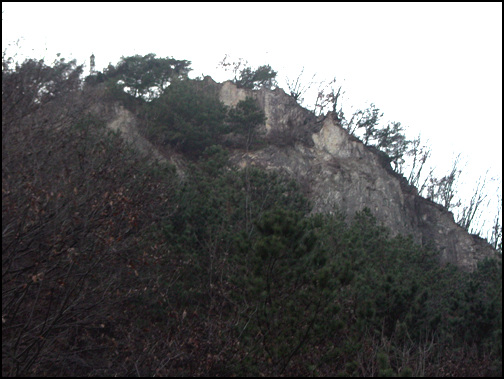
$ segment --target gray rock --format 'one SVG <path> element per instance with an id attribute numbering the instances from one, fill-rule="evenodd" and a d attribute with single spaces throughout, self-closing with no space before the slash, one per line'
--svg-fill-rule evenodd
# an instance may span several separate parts
<path id="1" fill-rule="evenodd" d="M 486 257 L 501 257 L 485 240 L 470 234 L 454 222 L 452 213 L 441 206 L 419 196 L 416 189 L 408 184 L 405 178 L 393 171 L 386 157 L 375 148 L 369 147 L 343 129 L 335 115 L 331 113 L 318 120 L 312 113 L 298 105 L 296 101 L 282 90 L 248 90 L 237 87 L 230 81 L 220 84 L 220 98 L 227 106 L 233 106 L 248 96 L 254 97 L 265 112 L 267 120 L 259 132 L 268 143 L 265 148 L 251 152 L 235 151 L 232 156 L 233 162 L 239 166 L 254 165 L 270 170 L 282 171 L 298 181 L 313 204 L 313 212 L 328 213 L 338 208 L 350 217 L 365 207 L 369 207 L 379 221 L 391 230 L 392 234 L 412 235 L 415 242 L 424 245 L 432 244 L 440 253 L 441 264 L 452 263 L 467 271 L 475 270 L 478 261 Z"/>

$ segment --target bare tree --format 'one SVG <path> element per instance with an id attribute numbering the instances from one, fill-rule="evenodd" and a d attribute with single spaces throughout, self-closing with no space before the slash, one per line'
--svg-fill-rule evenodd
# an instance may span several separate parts
<path id="1" fill-rule="evenodd" d="M 331 81 L 327 82 L 323 81 L 319 83 L 319 86 L 317 92 L 317 97 L 314 105 L 313 112 L 316 116 L 324 115 L 327 109 L 331 110 L 332 112 L 337 113 L 338 101 L 339 98 L 342 94 L 340 85 L 336 91 L 336 84 L 337 80 L 335 76 Z"/>
<path id="2" fill-rule="evenodd" d="M 227 53 L 221 62 L 220 61 L 217 67 L 221 67 L 226 71 L 230 71 L 233 73 L 234 77 L 233 81 L 235 81 L 236 82 L 239 78 L 239 74 L 244 68 L 248 66 L 248 61 L 243 58 L 239 58 L 238 61 L 230 62 L 229 61 L 230 57 Z"/>
<path id="3" fill-rule="evenodd" d="M 426 188 L 427 194 L 427 198 L 442 205 L 449 210 L 459 206 L 459 202 L 453 204 L 453 200 L 456 193 L 457 185 L 457 181 L 460 175 L 461 171 L 458 167 L 460 159 L 460 154 L 454 159 L 450 173 L 440 178 L 436 178 L 432 176 L 429 177 L 429 183 Z"/>
<path id="4" fill-rule="evenodd" d="M 8 376 L 99 375 L 98 368 L 115 367 L 101 373 L 132 375 L 135 361 L 126 362 L 127 350 L 139 350 L 134 354 L 139 361 L 147 359 L 152 346 L 137 347 L 132 321 L 124 315 L 132 298 L 154 278 L 139 275 L 139 232 L 159 216 L 167 201 L 162 180 L 153 183 L 141 158 L 126 147 L 118 136 L 108 136 L 102 119 L 90 111 L 97 98 L 80 91 L 79 68 L 72 64 L 48 66 L 41 61 L 29 60 L 11 69 L 3 65 L 2 76 L 2 355 L 2 374 Z M 124 347 L 118 350 L 116 337 Z"/>
<path id="5" fill-rule="evenodd" d="M 471 228 L 481 215 L 481 207 L 483 203 L 487 196 L 484 192 L 487 181 L 488 169 L 483 178 L 480 176 L 478 180 L 472 196 L 468 204 L 464 206 L 456 222 L 465 229 L 473 233 L 477 231 L 473 228 Z"/>
<path id="6" fill-rule="evenodd" d="M 489 243 L 496 249 L 502 253 L 502 223 L 501 219 L 502 215 L 502 193 L 499 187 L 497 190 L 497 213 L 494 219 L 489 240 Z"/>
<path id="7" fill-rule="evenodd" d="M 422 172 L 426 162 L 431 154 L 431 148 L 421 144 L 421 136 L 419 135 L 411 141 L 411 147 L 406 155 L 412 158 L 411 168 L 407 178 L 409 184 L 417 188 L 419 193 L 421 193 L 425 186 L 426 182 L 425 180 L 421 186 L 420 184 L 420 180 Z"/>
<path id="8" fill-rule="evenodd" d="M 314 74 L 309 82 L 305 85 L 301 82 L 304 71 L 304 66 L 300 73 L 297 77 L 295 81 L 290 81 L 289 78 L 286 78 L 286 84 L 290 95 L 300 104 L 302 104 L 304 100 L 303 96 L 311 87 L 315 83 L 314 80 L 317 74 Z"/>

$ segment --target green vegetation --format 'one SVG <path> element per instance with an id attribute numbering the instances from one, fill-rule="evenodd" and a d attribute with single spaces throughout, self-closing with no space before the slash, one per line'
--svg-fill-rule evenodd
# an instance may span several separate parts
<path id="1" fill-rule="evenodd" d="M 227 71 L 229 70 L 233 72 L 234 76 L 233 82 L 240 88 L 255 89 L 263 88 L 270 89 L 277 85 L 276 80 L 277 72 L 272 69 L 270 65 L 262 65 L 255 69 L 249 66 L 247 61 L 241 58 L 237 61 L 231 62 L 227 62 L 228 56 L 226 55 L 219 65 Z"/>
<path id="2" fill-rule="evenodd" d="M 236 80 L 236 84 L 240 87 L 251 89 L 264 88 L 271 89 L 275 83 L 275 79 L 277 72 L 273 71 L 269 65 L 264 65 L 259 67 L 255 70 L 249 67 L 244 68 L 240 73 L 240 78 Z"/>
<path id="3" fill-rule="evenodd" d="M 166 91 L 158 98 L 149 103 L 143 104 L 143 115 L 147 129 L 147 136 L 149 140 L 159 145 L 169 145 L 181 152 L 188 157 L 199 157 L 208 147 L 225 144 L 235 147 L 248 148 L 259 142 L 256 131 L 258 126 L 264 123 L 265 119 L 264 113 L 258 106 L 254 99 L 248 98 L 239 102 L 235 108 L 229 109 L 220 102 L 215 91 L 202 81 L 198 80 L 174 81 Z"/>
<path id="4" fill-rule="evenodd" d="M 162 145 L 167 144 L 177 148 L 184 153 L 198 155 L 206 148 L 218 142 L 218 138 L 229 129 L 225 122 L 227 111 L 226 107 L 218 100 L 217 95 L 209 89 L 205 90 L 205 86 L 202 81 L 176 80 L 158 98 L 149 103 L 144 104 L 144 115 L 148 121 L 148 138 L 152 141 Z"/>
<path id="5" fill-rule="evenodd" d="M 470 275 L 450 266 L 439 267 L 435 252 L 415 245 L 409 236 L 392 236 L 366 208 L 349 220 L 337 210 L 327 215 L 310 215 L 310 203 L 301 194 L 298 184 L 282 176 L 251 167 L 240 170 L 229 163 L 230 148 L 249 149 L 265 116 L 250 98 L 229 109 L 220 104 L 212 87 L 204 81 L 170 76 L 170 85 L 147 81 L 132 93 L 115 91 L 91 80 L 81 89 L 81 67 L 61 61 L 49 67 L 42 61 L 29 61 L 14 67 L 3 61 L 2 90 L 2 374 L 6 376 L 240 376 L 253 375 L 328 376 L 470 376 L 502 375 L 502 263 L 486 260 Z M 153 144 L 170 146 L 186 157 L 183 177 L 169 163 L 153 163 L 141 157 L 116 134 L 105 129 L 106 115 L 89 111 L 98 104 L 111 104 L 113 98 L 128 107 L 132 98 L 143 132 Z M 156 98 L 143 99 L 148 84 L 157 83 L 160 92 Z M 240 143 L 227 143 L 232 135 L 244 137 Z"/>
<path id="6" fill-rule="evenodd" d="M 156 58 L 154 54 L 143 56 L 123 57 L 116 67 L 110 65 L 103 74 L 96 75 L 106 84 L 108 101 L 119 101 L 130 110 L 141 117 L 143 121 L 143 133 L 149 140 L 158 146 L 169 146 L 189 157 L 196 158 L 200 157 L 204 150 L 212 146 L 225 144 L 248 149 L 259 142 L 256 135 L 257 127 L 265 122 L 264 113 L 252 98 L 248 98 L 238 103 L 236 107 L 229 109 L 219 101 L 217 90 L 211 83 L 203 79 L 188 80 L 187 74 L 190 70 L 188 61 L 171 58 Z M 276 74 L 269 69 L 260 68 L 253 72 L 245 70 L 242 74 L 243 84 L 246 88 L 256 85 L 266 86 Z M 86 79 L 87 84 L 92 87 L 97 80 L 93 79 Z"/>
<path id="7" fill-rule="evenodd" d="M 187 75 L 190 70 L 189 66 L 191 62 L 184 60 L 178 60 L 171 58 L 156 58 L 155 54 L 148 54 L 144 56 L 137 55 L 128 57 L 122 57 L 121 61 L 115 67 L 110 65 L 105 74 L 106 79 L 134 97 L 141 97 L 149 100 L 156 97 L 165 90 L 174 79 L 187 78 Z"/>

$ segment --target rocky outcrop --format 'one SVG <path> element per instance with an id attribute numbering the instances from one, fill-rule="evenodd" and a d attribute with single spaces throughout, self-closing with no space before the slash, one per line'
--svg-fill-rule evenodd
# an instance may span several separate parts
<path id="1" fill-rule="evenodd" d="M 376 217 L 395 234 L 412 235 L 415 241 L 423 245 L 432 244 L 439 250 L 441 263 L 451 263 L 471 272 L 482 258 L 496 256 L 496 251 L 485 241 L 468 233 L 454 222 L 452 214 L 441 206 L 419 196 L 415 188 L 408 185 L 404 177 L 394 172 L 387 160 L 378 150 L 368 147 L 341 127 L 336 117 L 330 113 L 324 118 L 317 119 L 312 113 L 299 106 L 293 98 L 280 89 L 271 90 L 263 89 L 254 91 L 238 88 L 231 82 L 220 83 L 219 97 L 227 106 L 233 106 L 248 96 L 254 97 L 265 111 L 267 120 L 260 132 L 269 143 L 264 149 L 250 152 L 236 151 L 231 157 L 238 166 L 255 165 L 266 169 L 283 171 L 300 182 L 313 204 L 313 212 L 331 212 L 338 208 L 350 216 L 368 206 Z"/>
<path id="2" fill-rule="evenodd" d="M 265 112 L 267 119 L 258 132 L 268 142 L 263 149 L 251 151 L 235 150 L 230 157 L 237 166 L 255 165 L 270 170 L 282 171 L 299 182 L 312 203 L 314 213 L 330 213 L 337 209 L 346 213 L 349 218 L 367 206 L 379 220 L 395 234 L 411 235 L 416 242 L 423 245 L 432 245 L 438 250 L 441 263 L 452 263 L 467 271 L 475 270 L 478 261 L 486 257 L 501 257 L 485 240 L 470 234 L 454 222 L 452 213 L 441 206 L 419 196 L 416 189 L 408 184 L 405 178 L 392 170 L 386 156 L 375 148 L 367 146 L 342 128 L 337 118 L 331 113 L 319 118 L 297 104 L 295 100 L 281 89 L 269 90 L 249 90 L 237 87 L 231 82 L 217 83 L 209 77 L 205 77 L 207 85 L 214 88 L 223 103 L 232 107 L 248 96 L 254 97 Z M 183 162 L 173 154 L 163 155 L 138 133 L 135 117 L 121 106 L 115 106 L 109 118 L 108 128 L 119 130 L 125 139 L 133 143 L 143 152 L 158 160 L 167 159 L 177 167 L 177 172 L 183 177 Z"/>
<path id="3" fill-rule="evenodd" d="M 141 153 L 148 155 L 152 155 L 153 158 L 162 161 L 166 161 L 162 154 L 157 151 L 150 142 L 139 134 L 136 123 L 136 120 L 133 114 L 120 105 L 114 105 L 112 112 L 111 120 L 107 125 L 108 128 L 114 131 L 119 131 L 124 139 L 128 142 L 134 144 Z"/>
<path id="4" fill-rule="evenodd" d="M 138 129 L 138 121 L 132 112 L 126 109 L 121 105 L 116 103 L 106 107 L 108 109 L 94 109 L 95 113 L 100 114 L 109 121 L 106 124 L 107 128 L 115 132 L 119 132 L 120 136 L 129 144 L 135 147 L 136 151 L 145 157 L 151 162 L 168 162 L 174 166 L 178 176 L 182 181 L 185 177 L 185 163 L 183 158 L 165 146 L 165 151 L 161 152 L 151 142 L 141 135 Z"/>

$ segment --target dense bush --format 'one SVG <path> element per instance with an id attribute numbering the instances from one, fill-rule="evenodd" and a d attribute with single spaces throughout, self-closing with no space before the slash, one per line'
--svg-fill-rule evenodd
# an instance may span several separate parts
<path id="1" fill-rule="evenodd" d="M 229 131 L 234 134 L 242 136 L 242 143 L 231 145 L 234 147 L 239 147 L 248 149 L 261 144 L 261 142 L 258 136 L 258 127 L 266 121 L 265 113 L 259 107 L 256 101 L 252 97 L 248 97 L 244 100 L 239 101 L 236 107 L 230 109 L 228 113 L 227 120 L 229 127 Z"/>
<path id="2" fill-rule="evenodd" d="M 144 106 L 143 117 L 148 123 L 147 137 L 154 143 L 173 146 L 188 157 L 196 158 L 200 157 L 204 150 L 214 145 L 224 144 L 235 147 L 249 148 L 258 142 L 257 133 L 257 127 L 265 121 L 264 113 L 258 106 L 255 100 L 248 98 L 238 103 L 236 107 L 229 109 L 220 101 L 215 90 L 204 81 L 196 80 L 186 80 L 182 81 L 174 81 L 159 98 Z"/>
<path id="3" fill-rule="evenodd" d="M 152 141 L 177 147 L 184 153 L 198 155 L 202 153 L 204 149 L 218 142 L 218 137 L 227 131 L 225 121 L 227 109 L 219 100 L 216 93 L 212 93 L 209 89 L 205 91 L 205 85 L 202 81 L 192 80 L 179 80 L 172 83 L 161 96 L 145 106 L 145 117 L 149 120 L 150 128 L 148 136 Z"/>
<path id="4" fill-rule="evenodd" d="M 142 266 L 153 262 L 150 251 L 141 252 L 145 228 L 168 211 L 172 205 L 169 200 L 172 187 L 171 170 L 148 165 L 116 135 L 105 132 L 103 120 L 91 115 L 87 108 L 91 106 L 84 93 L 76 96 L 69 87 L 49 102 L 36 102 L 25 116 L 13 108 L 3 108 L 5 113 L 10 109 L 18 114 L 4 113 L 2 141 L 2 221 L 3 227 L 2 250 L 2 371 L 4 375 L 101 375 L 108 365 L 123 365 L 123 375 L 133 368 L 133 361 L 124 365 L 127 356 L 138 348 L 131 328 L 134 318 L 125 317 L 131 302 L 154 277 L 149 274 L 143 275 Z M 6 99 L 16 99 L 18 86 L 8 86 L 3 89 L 10 92 Z M 113 351 L 119 340 L 121 346 L 130 346 L 114 356 Z M 5 72 L 6 77 L 18 72 Z"/>

